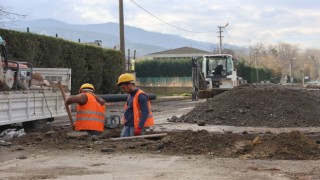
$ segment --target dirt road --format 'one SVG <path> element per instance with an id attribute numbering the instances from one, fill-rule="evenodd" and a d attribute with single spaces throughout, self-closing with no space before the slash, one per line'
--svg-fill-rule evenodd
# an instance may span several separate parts
<path id="1" fill-rule="evenodd" d="M 271 179 L 320 179 L 320 160 L 269 160 L 253 159 L 243 154 L 233 158 L 222 158 L 217 154 L 211 155 L 212 148 L 207 151 L 193 147 L 196 153 L 187 153 L 188 145 L 182 144 L 180 148 L 181 153 L 170 151 L 173 146 L 165 144 L 163 149 L 159 149 L 164 141 L 133 141 L 117 143 L 102 139 L 95 140 L 87 139 L 67 139 L 64 132 L 68 130 L 68 119 L 64 117 L 51 124 L 56 128 L 48 132 L 32 134 L 18 140 L 12 141 L 12 146 L 0 146 L 0 179 Z M 157 101 L 152 103 L 156 124 L 154 131 L 178 131 L 190 129 L 195 130 L 205 129 L 209 131 L 214 131 L 220 133 L 209 137 L 215 138 L 220 137 L 228 138 L 227 134 L 234 133 L 244 134 L 244 138 L 250 138 L 256 136 L 251 134 L 256 132 L 268 134 L 273 131 L 277 133 L 291 131 L 291 128 L 270 128 L 266 129 L 262 128 L 244 127 L 240 131 L 237 127 L 209 125 L 200 126 L 196 124 L 170 123 L 166 121 L 174 116 L 179 117 L 205 101 L 193 101 L 189 99 L 177 101 Z M 121 103 L 108 107 L 109 114 L 121 114 L 122 106 Z M 320 128 L 301 128 L 306 132 L 320 133 Z M 222 142 L 217 142 L 213 149 L 228 147 Z M 208 146 L 202 142 L 198 144 L 191 141 L 190 144 L 198 146 Z M 173 141 L 186 136 L 170 136 Z M 251 150 L 239 144 L 241 150 Z M 207 134 L 204 130 L 200 135 Z M 245 140 L 235 142 L 246 142 Z M 298 133 L 295 137 L 300 137 Z M 103 147 L 106 151 L 102 152 Z M 311 159 L 315 159 L 312 155 Z"/>
<path id="2" fill-rule="evenodd" d="M 207 159 L 202 156 L 173 156 L 134 154 L 128 154 L 116 153 L 110 154 L 83 152 L 78 150 L 72 151 L 47 151 L 44 150 L 28 154 L 26 159 L 14 159 L 2 162 L 0 167 L 1 179 L 102 179 L 137 179 L 141 180 L 154 179 L 226 179 L 259 179 L 263 180 L 302 179 L 319 179 L 320 175 L 320 166 L 318 161 L 277 161 L 249 160 L 222 158 Z"/>

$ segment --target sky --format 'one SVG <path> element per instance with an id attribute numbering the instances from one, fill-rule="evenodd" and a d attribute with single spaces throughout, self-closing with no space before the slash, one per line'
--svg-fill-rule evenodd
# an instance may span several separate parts
<path id="1" fill-rule="evenodd" d="M 123 0 L 124 16 L 124 24 L 144 29 L 145 30 L 182 36 L 186 38 L 213 43 L 219 43 L 218 32 L 218 26 L 222 27 L 228 24 L 223 30 L 223 43 L 245 47 L 254 45 L 258 43 L 262 43 L 266 45 L 282 42 L 288 43 L 296 45 L 300 48 L 320 48 L 320 0 Z M 1 0 L 0 5 L 5 7 L 12 12 L 28 15 L 24 20 L 29 20 L 45 18 L 52 18 L 70 24 L 92 24 L 112 22 L 119 22 L 119 0 Z"/>

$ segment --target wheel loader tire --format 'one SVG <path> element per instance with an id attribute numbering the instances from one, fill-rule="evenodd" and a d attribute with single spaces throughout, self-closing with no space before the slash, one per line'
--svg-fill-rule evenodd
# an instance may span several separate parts
<path id="1" fill-rule="evenodd" d="M 38 130 L 48 128 L 48 119 L 39 119 L 41 120 L 37 120 L 24 122 L 22 124 L 26 133 L 32 132 Z"/>

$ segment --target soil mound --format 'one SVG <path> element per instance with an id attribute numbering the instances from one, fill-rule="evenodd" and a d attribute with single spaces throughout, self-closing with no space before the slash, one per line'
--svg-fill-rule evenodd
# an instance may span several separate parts
<path id="1" fill-rule="evenodd" d="M 295 159 L 299 159 L 303 160 L 310 159 L 319 159 L 319 153 L 320 151 L 317 143 L 314 141 L 306 137 L 301 133 L 297 131 L 295 131 L 288 133 L 284 133 L 277 135 L 273 135 L 270 137 L 262 137 L 257 144 L 253 143 L 253 145 L 248 148 L 250 152 L 245 156 L 254 158 L 265 159 L 282 159 L 286 160 Z"/>
<path id="2" fill-rule="evenodd" d="M 241 85 L 231 90 L 214 97 L 201 104 L 200 104 L 188 113 L 172 121 L 179 122 L 196 123 L 200 121 L 204 121 L 208 124 L 238 126 L 269 127 L 320 127 L 320 93 L 319 89 L 308 89 L 297 87 L 274 85 Z"/>
<path id="3" fill-rule="evenodd" d="M 211 155 L 215 157 L 236 157 L 245 158 L 262 159 L 299 160 L 320 159 L 320 150 L 318 144 L 313 140 L 296 131 L 288 133 L 283 133 L 278 135 L 274 134 L 265 134 L 257 136 L 248 134 L 213 134 L 203 130 L 195 132 L 189 131 L 172 135 L 163 139 L 156 147 L 157 150 L 161 149 L 161 152 L 172 154 L 204 154 Z"/>

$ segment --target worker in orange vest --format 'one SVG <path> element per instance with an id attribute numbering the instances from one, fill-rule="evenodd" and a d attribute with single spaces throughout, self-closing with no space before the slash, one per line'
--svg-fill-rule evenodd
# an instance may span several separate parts
<path id="1" fill-rule="evenodd" d="M 77 108 L 76 106 L 77 111 L 76 120 L 74 129 L 78 131 L 86 131 L 91 135 L 99 135 L 103 132 L 104 128 L 105 112 L 105 101 L 99 97 L 94 94 L 95 90 L 94 86 L 92 84 L 86 83 L 80 87 L 78 95 L 68 97 L 65 102 L 66 109 L 70 107 L 68 106 L 73 103 L 77 103 Z"/>
<path id="2" fill-rule="evenodd" d="M 144 92 L 137 87 L 135 85 L 133 74 L 125 73 L 120 75 L 118 79 L 117 85 L 125 92 L 129 94 L 127 101 L 124 107 L 125 111 L 124 116 L 122 123 L 124 126 L 121 133 L 121 137 L 136 136 L 143 135 L 146 127 L 154 126 L 154 120 L 151 109 L 151 104 L 148 97 L 145 92 Z"/>

